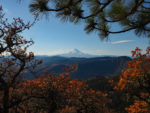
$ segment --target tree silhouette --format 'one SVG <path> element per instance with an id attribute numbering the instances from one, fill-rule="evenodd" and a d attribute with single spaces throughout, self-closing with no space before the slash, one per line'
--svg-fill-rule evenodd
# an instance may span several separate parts
<path id="1" fill-rule="evenodd" d="M 97 31 L 101 39 L 103 39 L 111 34 L 114 34 L 121 33 L 133 30 L 137 36 L 150 36 L 150 19 L 149 21 L 150 15 L 150 2 L 147 0 L 31 0 L 33 1 L 30 5 L 30 11 L 34 13 L 37 13 L 48 14 L 48 12 L 56 12 L 56 16 L 60 18 L 64 21 L 69 21 L 74 23 L 83 22 L 86 24 L 85 27 L 86 32 L 89 33 L 93 31 Z M 120 29 L 118 29 L 112 30 L 111 25 L 113 28 L 116 24 L 116 23 L 120 25 Z"/>
<path id="2" fill-rule="evenodd" d="M 31 40 L 28 41 L 21 36 L 20 33 L 25 30 L 28 29 L 36 22 L 37 18 L 36 16 L 35 19 L 33 22 L 34 23 L 29 23 L 25 24 L 20 18 L 14 18 L 12 23 L 9 23 L 7 18 L 4 17 L 5 14 L 3 12 L 2 6 L 0 6 L 0 95 L 1 93 L 0 102 L 0 112 L 3 113 L 8 113 L 11 108 L 19 104 L 25 100 L 21 97 L 18 97 L 14 95 L 11 95 L 11 92 L 15 91 L 13 90 L 18 90 L 19 86 L 18 86 L 21 81 L 22 83 L 22 80 L 21 75 L 28 69 L 33 67 L 39 63 L 38 61 L 34 60 L 34 54 L 31 52 L 27 53 L 27 48 L 33 44 L 33 41 Z"/>

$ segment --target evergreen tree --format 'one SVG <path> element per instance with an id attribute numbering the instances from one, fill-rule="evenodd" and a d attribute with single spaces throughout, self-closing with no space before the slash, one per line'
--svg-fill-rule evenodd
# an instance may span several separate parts
<path id="1" fill-rule="evenodd" d="M 34 13 L 48 14 L 50 12 L 56 12 L 56 16 L 60 18 L 61 20 L 65 21 L 69 21 L 74 23 L 83 22 L 86 24 L 85 26 L 85 30 L 88 34 L 94 31 L 97 31 L 101 39 L 107 38 L 110 34 L 114 34 L 121 33 L 133 30 L 134 31 L 136 35 L 150 37 L 150 1 L 148 0 L 32 0 L 32 2 L 30 5 L 30 11 Z M 118 29 L 113 30 L 112 28 L 117 24 L 115 23 L 119 24 L 120 28 L 120 29 L 116 30 Z"/>

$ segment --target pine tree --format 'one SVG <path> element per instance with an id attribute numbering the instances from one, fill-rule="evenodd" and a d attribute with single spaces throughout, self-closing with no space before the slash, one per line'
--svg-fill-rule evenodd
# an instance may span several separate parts
<path id="1" fill-rule="evenodd" d="M 88 34 L 94 31 L 97 31 L 101 39 L 105 39 L 107 37 L 111 34 L 114 34 L 127 32 L 132 30 L 134 31 L 136 35 L 150 37 L 150 2 L 147 0 L 32 0 L 32 2 L 30 5 L 30 11 L 34 13 L 41 13 L 46 15 L 50 12 L 55 12 L 57 17 L 64 21 L 69 21 L 74 23 L 83 22 L 86 24 L 85 26 L 85 30 Z M 120 28 L 121 29 L 116 30 L 112 30 L 113 28 L 116 24 L 119 24 Z"/>

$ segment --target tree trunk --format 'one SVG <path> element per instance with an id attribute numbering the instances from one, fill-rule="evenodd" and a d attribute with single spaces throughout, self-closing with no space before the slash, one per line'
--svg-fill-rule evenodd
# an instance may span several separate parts
<path id="1" fill-rule="evenodd" d="M 49 107 L 48 112 L 49 113 L 55 113 L 55 112 L 57 108 L 57 106 L 55 102 L 52 102 Z"/>
<path id="2" fill-rule="evenodd" d="M 7 87 L 6 86 L 4 90 L 3 103 L 3 113 L 9 113 L 9 107 L 8 109 L 9 99 L 9 88 Z"/>

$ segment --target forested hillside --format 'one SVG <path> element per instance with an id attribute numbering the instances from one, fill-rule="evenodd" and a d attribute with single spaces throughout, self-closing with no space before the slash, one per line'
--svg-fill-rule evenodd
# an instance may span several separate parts
<path id="1" fill-rule="evenodd" d="M 49 72 L 50 73 L 56 74 L 56 75 L 61 73 L 65 71 L 63 69 L 64 67 L 68 67 L 71 65 L 75 64 L 77 65 L 77 69 L 71 74 L 71 78 L 80 79 L 84 79 L 91 78 L 97 76 L 106 76 L 115 75 L 119 75 L 121 74 L 121 70 L 127 67 L 127 63 L 126 62 L 131 60 L 131 58 L 129 57 L 124 56 L 120 57 L 105 57 L 87 58 L 74 58 L 76 57 L 69 58 L 57 56 L 50 57 L 48 56 L 41 56 L 36 58 L 43 61 L 43 62 L 38 68 L 36 72 L 36 74 L 37 76 L 44 72 L 45 70 Z M 32 79 L 32 75 L 28 73 L 27 73 L 23 76 L 26 76 L 26 78 Z"/>

